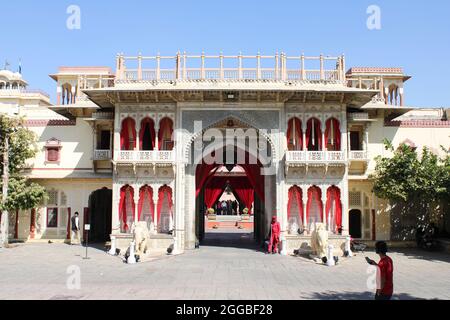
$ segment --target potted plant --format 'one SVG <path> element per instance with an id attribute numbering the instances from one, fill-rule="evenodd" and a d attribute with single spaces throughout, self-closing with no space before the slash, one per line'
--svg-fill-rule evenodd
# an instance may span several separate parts
<path id="1" fill-rule="evenodd" d="M 216 220 L 216 216 L 215 211 L 213 208 L 209 208 L 208 210 L 207 208 L 207 214 L 208 220 Z"/>
<path id="2" fill-rule="evenodd" d="M 249 220 L 250 217 L 249 212 L 250 212 L 249 208 L 244 208 L 243 211 L 242 220 Z"/>

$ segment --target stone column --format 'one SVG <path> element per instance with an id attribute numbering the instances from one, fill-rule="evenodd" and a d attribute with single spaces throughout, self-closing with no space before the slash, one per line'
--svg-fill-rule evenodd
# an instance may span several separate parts
<path id="1" fill-rule="evenodd" d="M 303 225 L 305 231 L 304 235 L 306 235 L 310 232 L 308 230 L 307 211 L 307 206 L 308 192 L 308 188 L 306 187 L 302 187 L 302 195 L 303 209 Z"/>
<path id="2" fill-rule="evenodd" d="M 113 144 L 114 156 L 114 160 L 118 160 L 118 158 L 121 146 L 120 145 L 120 133 L 121 129 L 120 116 L 120 106 L 116 105 L 115 109 L 115 113 L 114 128 L 113 127 L 114 133 L 114 140 Z"/>
<path id="3" fill-rule="evenodd" d="M 306 119 L 303 119 L 302 124 L 303 143 L 303 151 L 307 151 L 308 145 L 307 147 L 306 140 L 307 123 Z"/>
<path id="4" fill-rule="evenodd" d="M 400 98 L 400 106 L 404 106 L 404 90 L 401 86 L 398 90 L 399 90 Z"/>
<path id="5" fill-rule="evenodd" d="M 327 143 L 325 135 L 326 127 L 326 121 L 325 121 L 321 123 L 321 127 L 322 135 L 321 140 L 322 138 L 322 150 L 320 151 L 325 151 L 326 153 L 327 149 Z"/>
<path id="6" fill-rule="evenodd" d="M 158 215 L 157 211 L 159 198 L 159 186 L 157 185 L 152 185 L 153 191 L 153 195 L 154 209 L 155 207 L 153 219 L 154 229 L 155 233 L 158 233 Z"/>
<path id="7" fill-rule="evenodd" d="M 140 149 L 140 133 L 138 129 L 139 129 L 139 124 L 138 126 L 137 121 L 135 121 L 135 125 L 136 137 L 136 144 L 135 151 L 139 151 Z"/>
<path id="8" fill-rule="evenodd" d="M 120 188 L 122 187 L 115 182 L 113 182 L 113 194 L 112 215 L 112 228 L 111 233 L 114 234 L 120 234 L 120 223 L 119 214 L 120 194 Z"/>
<path id="9" fill-rule="evenodd" d="M 323 211 L 322 213 L 323 217 L 323 221 L 327 230 L 328 230 L 329 225 L 328 224 L 327 214 L 326 210 L 327 192 L 327 186 L 322 186 L 321 189 L 322 193 L 321 198 Z"/>
<path id="10" fill-rule="evenodd" d="M 154 151 L 159 151 L 159 124 L 158 122 L 157 124 L 155 120 L 155 143 Z"/>

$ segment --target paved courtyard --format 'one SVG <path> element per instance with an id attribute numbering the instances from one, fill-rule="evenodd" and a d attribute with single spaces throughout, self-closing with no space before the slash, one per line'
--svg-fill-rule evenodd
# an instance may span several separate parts
<path id="1" fill-rule="evenodd" d="M 315 264 L 303 258 L 288 256 L 266 255 L 253 245 L 250 235 L 214 233 L 209 235 L 200 249 L 178 256 L 170 256 L 134 265 L 127 265 L 118 257 L 112 257 L 97 249 L 89 249 L 90 260 L 83 260 L 84 248 L 59 244 L 22 244 L 10 249 L 0 249 L 0 299 L 189 299 L 210 299 L 217 300 L 240 299 L 372 299 L 373 293 L 367 288 L 367 266 L 363 255 L 343 260 L 338 266 L 331 268 Z M 450 299 L 450 256 L 442 253 L 430 253 L 407 249 L 390 253 L 395 262 L 395 299 Z M 80 289 L 70 289 L 67 284 L 70 274 L 79 267 L 81 278 Z M 368 256 L 376 260 L 376 255 L 370 251 Z"/>

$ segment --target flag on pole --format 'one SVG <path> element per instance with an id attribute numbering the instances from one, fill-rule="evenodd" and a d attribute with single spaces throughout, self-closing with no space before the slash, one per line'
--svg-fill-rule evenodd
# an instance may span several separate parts
<path id="1" fill-rule="evenodd" d="M 9 60 L 5 60 L 4 69 L 7 70 L 10 65 L 11 64 L 7 61 Z"/>
<path id="2" fill-rule="evenodd" d="M 19 61 L 19 65 L 18 70 L 19 74 L 22 74 L 22 63 L 20 58 Z"/>

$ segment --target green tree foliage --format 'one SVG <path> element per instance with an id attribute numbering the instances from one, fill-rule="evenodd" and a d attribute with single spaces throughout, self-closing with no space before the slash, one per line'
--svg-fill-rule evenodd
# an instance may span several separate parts
<path id="1" fill-rule="evenodd" d="M 436 204 L 444 202 L 448 203 L 450 191 L 450 159 L 448 151 L 444 158 L 440 158 L 425 147 L 420 157 L 416 149 L 404 144 L 400 145 L 395 151 L 390 141 L 385 141 L 385 148 L 393 153 L 393 157 L 377 157 L 375 172 L 371 177 L 374 181 L 374 185 L 373 190 L 377 197 L 389 200 L 393 203 L 401 203 L 408 207 L 413 209 L 417 216 L 419 210 L 424 214 L 422 218 L 418 216 L 419 221 L 424 221 L 429 218 Z"/>
<path id="2" fill-rule="evenodd" d="M 36 183 L 32 183 L 25 178 L 22 174 L 27 165 L 27 161 L 35 156 L 37 152 L 36 139 L 36 135 L 24 126 L 23 120 L 15 118 L 11 118 L 0 115 L 0 173 L 3 177 L 4 164 L 3 166 L 3 153 L 5 150 L 5 138 L 8 137 L 9 143 L 8 155 L 9 161 L 9 171 L 10 177 L 8 187 L 8 197 L 5 204 L 3 204 L 1 209 L 14 210 L 26 210 L 34 208 L 45 199 L 46 195 L 45 189 Z"/>

